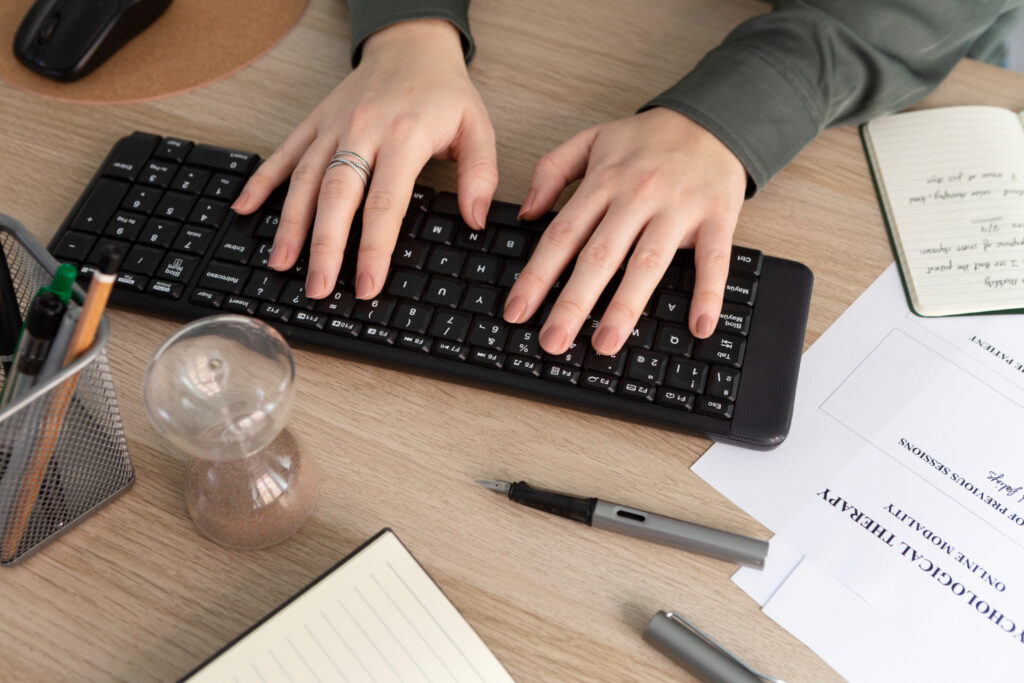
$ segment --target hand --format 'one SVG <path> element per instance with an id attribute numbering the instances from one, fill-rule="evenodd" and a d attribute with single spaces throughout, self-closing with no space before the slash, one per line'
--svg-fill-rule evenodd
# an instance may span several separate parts
<path id="1" fill-rule="evenodd" d="M 546 230 L 507 298 L 504 315 L 509 322 L 524 322 L 534 315 L 553 283 L 578 252 L 574 270 L 547 318 L 538 339 L 548 353 L 563 354 L 575 338 L 608 282 L 633 248 L 623 278 L 592 336 L 593 349 L 602 354 L 617 353 L 633 330 L 645 306 L 679 248 L 695 247 L 696 276 L 688 326 L 695 337 L 704 338 L 713 333 L 719 317 L 730 260 L 732 237 L 746 188 L 746 170 L 730 150 L 709 132 L 685 116 L 666 108 L 655 108 L 637 115 L 584 130 L 539 160 L 533 172 L 531 188 L 521 210 L 522 218 L 535 219 L 550 209 L 566 185 L 583 175 L 583 182 Z"/>
<path id="2" fill-rule="evenodd" d="M 431 157 L 458 161 L 458 191 L 460 211 L 468 225 L 482 229 L 498 180 L 494 133 L 483 102 L 467 74 L 458 31 L 447 21 L 427 19 L 399 23 L 377 32 L 365 42 L 361 64 L 328 95 L 251 177 L 232 208 L 240 214 L 252 213 L 290 175 L 291 180 L 268 266 L 281 271 L 293 267 L 301 251 L 315 210 L 305 295 L 320 299 L 335 290 L 352 219 L 364 196 L 364 185 L 358 173 L 344 165 L 324 173 L 333 155 L 340 150 L 354 151 L 366 159 L 373 171 L 363 209 L 363 229 L 357 257 L 355 288 L 357 298 L 371 299 L 381 291 L 417 175 Z"/>

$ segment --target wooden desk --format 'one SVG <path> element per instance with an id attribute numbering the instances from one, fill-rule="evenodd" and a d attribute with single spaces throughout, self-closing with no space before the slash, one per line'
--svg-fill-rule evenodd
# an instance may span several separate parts
<path id="1" fill-rule="evenodd" d="M 172 458 L 143 413 L 139 383 L 152 352 L 176 327 L 175 323 L 114 310 L 109 351 L 137 479 L 134 489 L 20 566 L 0 571 L 0 680 L 167 680 L 180 676 L 383 526 L 392 526 L 514 676 L 522 681 L 666 680 L 683 672 L 640 640 L 640 631 L 658 608 L 680 609 L 758 669 L 791 681 L 836 679 L 829 667 L 766 616 L 729 579 L 733 565 L 581 527 L 503 502 L 473 483 L 475 478 L 523 478 L 545 486 L 595 495 L 761 538 L 771 534 L 688 470 L 708 445 L 706 440 L 298 349 L 298 392 L 291 426 L 323 469 L 322 493 L 314 517 L 300 534 L 284 544 L 259 552 L 234 552 L 214 545 L 195 533 L 183 505 L 184 466 Z M 750 0 L 642 0 L 623 12 L 621 2 L 474 0 L 471 18 L 480 50 L 471 69 L 498 131 L 502 200 L 521 201 L 536 157 L 587 125 L 627 115 L 684 73 L 734 25 L 765 8 Z M 46 243 L 116 138 L 138 128 L 267 154 L 348 70 L 347 21 L 340 0 L 314 0 L 298 28 L 258 63 L 208 88 L 146 104 L 100 107 L 53 103 L 0 84 L 0 210 L 18 218 Z M 810 344 L 888 264 L 891 256 L 855 129 L 825 132 L 744 209 L 735 241 L 807 263 L 817 275 L 806 342 Z M 1024 109 L 1024 77 L 966 61 L 925 104 L 984 103 Z M 426 182 L 453 189 L 453 168 L 441 165 L 428 169 Z"/>

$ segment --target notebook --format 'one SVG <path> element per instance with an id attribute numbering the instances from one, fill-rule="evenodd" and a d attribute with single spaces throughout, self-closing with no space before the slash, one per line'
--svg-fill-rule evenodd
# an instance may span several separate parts
<path id="1" fill-rule="evenodd" d="M 862 138 L 911 309 L 923 317 L 1024 309 L 1024 125 L 1021 114 L 995 107 L 961 106 L 908 112 L 875 119 L 861 126 Z"/>
<path id="2" fill-rule="evenodd" d="M 301 681 L 512 681 L 511 677 L 488 648 L 390 529 L 384 529 L 183 679 L 192 683 L 232 681 L 242 682 Z"/>

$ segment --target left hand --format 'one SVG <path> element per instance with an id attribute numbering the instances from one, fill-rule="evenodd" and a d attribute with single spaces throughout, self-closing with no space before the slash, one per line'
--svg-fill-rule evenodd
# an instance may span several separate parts
<path id="1" fill-rule="evenodd" d="M 510 323 L 526 322 L 541 305 L 548 290 L 578 252 L 574 270 L 543 325 L 538 341 L 548 353 L 563 354 L 575 338 L 608 282 L 633 248 L 623 279 L 602 316 L 591 342 L 598 354 L 618 353 L 634 328 L 644 308 L 679 248 L 695 247 L 696 276 L 689 317 L 689 329 L 698 338 L 707 338 L 717 326 L 730 260 L 732 238 L 746 188 L 746 170 L 732 152 L 706 129 L 676 111 L 658 107 L 634 116 L 586 129 L 540 159 L 534 170 L 530 190 L 520 216 L 533 220 L 550 209 L 566 185 L 584 175 L 577 191 L 544 232 L 534 252 L 507 296 L 504 316 Z"/>

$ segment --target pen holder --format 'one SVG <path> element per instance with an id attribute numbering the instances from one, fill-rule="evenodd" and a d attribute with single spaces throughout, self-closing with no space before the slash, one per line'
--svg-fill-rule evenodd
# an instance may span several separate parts
<path id="1" fill-rule="evenodd" d="M 0 566 L 17 562 L 128 488 L 136 478 L 129 456 L 105 348 L 109 330 L 105 317 L 90 348 L 72 363 L 41 382 L 22 397 L 0 409 Z M 23 317 L 38 288 L 49 283 L 59 263 L 17 221 L 0 213 L 0 242 Z M 76 286 L 72 297 L 81 304 L 84 292 Z"/>

